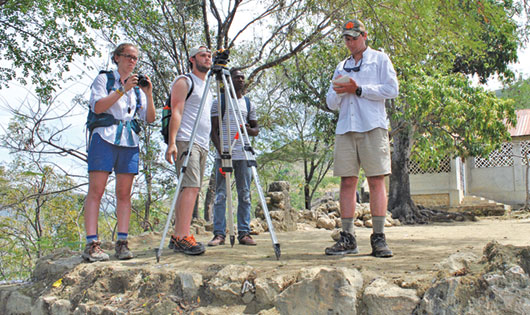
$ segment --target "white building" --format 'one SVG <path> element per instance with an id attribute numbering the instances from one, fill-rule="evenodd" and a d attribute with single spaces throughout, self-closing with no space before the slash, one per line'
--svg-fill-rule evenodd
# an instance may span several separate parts
<path id="1" fill-rule="evenodd" d="M 524 157 L 530 158 L 530 109 L 516 110 L 517 118 L 517 126 L 509 130 L 513 140 L 507 143 L 503 143 L 500 149 L 491 153 L 488 158 L 469 158 L 464 161 L 458 158 L 452 160 L 446 159 L 437 170 L 423 171 L 411 162 L 410 168 L 410 178 L 412 199 L 418 204 L 428 206 L 449 207 L 447 208 L 457 207 L 461 204 L 465 197 L 470 195 L 482 197 L 510 205 L 521 205 L 525 203 L 526 197 L 526 185 L 527 161 Z"/>

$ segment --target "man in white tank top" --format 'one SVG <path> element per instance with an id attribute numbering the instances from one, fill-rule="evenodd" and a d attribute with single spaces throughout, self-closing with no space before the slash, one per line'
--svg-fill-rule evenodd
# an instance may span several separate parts
<path id="1" fill-rule="evenodd" d="M 206 84 L 206 76 L 212 64 L 211 51 L 205 46 L 197 46 L 190 50 L 190 62 L 192 70 L 189 76 L 183 75 L 176 77 L 171 90 L 171 116 L 169 124 L 169 130 L 168 145 L 165 157 L 170 164 L 177 163 L 177 169 L 180 169 L 185 158 L 193 127 L 196 121 L 199 120 L 194 143 L 186 171 L 183 175 L 180 194 L 175 207 L 175 223 L 174 232 L 171 237 L 169 247 L 175 251 L 190 255 L 198 255 L 206 252 L 203 244 L 195 241 L 194 237 L 190 232 L 190 226 L 194 207 L 200 188 L 209 146 L 209 137 L 211 129 L 210 115 L 212 98 L 208 91 L 201 116 L 197 117 L 204 90 L 209 88 Z M 189 97 L 186 95 L 193 89 Z"/>

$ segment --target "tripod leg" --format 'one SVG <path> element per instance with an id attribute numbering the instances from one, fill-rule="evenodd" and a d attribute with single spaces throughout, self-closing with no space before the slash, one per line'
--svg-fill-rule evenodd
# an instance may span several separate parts
<path id="1" fill-rule="evenodd" d="M 231 173 L 227 172 L 225 175 L 226 198 L 226 205 L 228 212 L 228 222 L 230 241 L 231 246 L 233 247 L 235 242 L 235 238 L 234 223 L 232 199 L 231 186 L 230 180 L 231 176 Z M 231 163 L 231 160 L 228 161 Z"/>
<path id="2" fill-rule="evenodd" d="M 281 254 L 280 245 L 277 239 L 269 212 L 261 186 L 257 171 L 256 166 L 251 166 L 252 173 L 256 186 L 260 200 L 263 211 L 266 219 L 274 249 L 277 260 L 279 260 Z"/>
<path id="3" fill-rule="evenodd" d="M 178 180 L 178 178 L 182 178 L 180 177 L 177 178 L 177 189 L 175 193 L 172 201 L 171 206 L 166 222 L 159 247 L 154 249 L 156 257 L 157 263 L 161 260 L 160 259 L 165 240 L 165 235 L 166 235 L 169 228 L 169 224 L 173 215 L 179 195 L 180 191 L 181 181 Z M 175 168 L 177 168 L 176 164 L 176 160 L 175 163 Z M 183 175 L 182 173 L 179 175 Z M 178 174 L 178 169 L 177 172 Z"/>
<path id="4" fill-rule="evenodd" d="M 280 245 L 277 239 L 272 222 L 259 179 L 256 167 L 256 162 L 253 149 L 250 146 L 250 142 L 246 128 L 240 128 L 242 122 L 244 121 L 239 107 L 233 103 L 231 99 L 227 99 L 227 104 L 229 104 L 231 109 L 235 114 L 238 131 L 241 136 L 239 138 L 244 148 L 245 157 L 248 163 L 249 167 L 251 167 L 252 173 L 266 220 L 277 260 L 279 260 L 281 254 Z M 236 95 L 234 87 L 230 76 L 227 76 L 228 80 L 223 75 L 223 80 L 224 86 L 228 86 L 232 92 L 233 95 Z"/>
<path id="5" fill-rule="evenodd" d="M 217 80 L 217 89 L 218 103 L 217 103 L 219 127 L 220 145 L 222 149 L 222 154 L 220 151 L 221 163 L 221 168 L 220 172 L 225 176 L 225 184 L 226 198 L 225 207 L 228 213 L 228 220 L 229 235 L 231 246 L 233 247 L 235 240 L 235 235 L 233 211 L 231 187 L 230 181 L 233 168 L 232 165 L 232 150 L 230 144 L 231 135 L 230 128 L 230 115 L 224 115 L 226 118 L 225 127 L 226 125 L 226 135 L 227 143 L 225 146 L 225 139 L 223 129 L 223 116 L 221 103 L 220 80 Z M 225 93 L 225 104 L 227 104 L 230 100 L 227 93 Z M 224 110 L 228 113 L 228 108 L 226 105 Z"/>

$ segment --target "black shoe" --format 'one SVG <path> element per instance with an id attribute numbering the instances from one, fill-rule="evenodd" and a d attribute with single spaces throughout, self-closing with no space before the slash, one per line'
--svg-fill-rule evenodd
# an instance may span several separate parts
<path id="1" fill-rule="evenodd" d="M 175 236 L 171 235 L 170 240 L 168 246 L 169 249 L 173 249 L 173 251 L 176 247 L 177 238 Z"/>
<path id="2" fill-rule="evenodd" d="M 378 257 L 384 258 L 393 256 L 393 254 L 386 242 L 385 235 L 384 233 L 375 233 L 371 235 L 370 240 L 372 251 L 371 255 Z"/>
<path id="3" fill-rule="evenodd" d="M 347 232 L 341 231 L 340 234 L 340 240 L 338 241 L 332 246 L 325 249 L 325 253 L 328 255 L 335 255 L 356 254 L 359 252 L 357 246 L 355 236 Z"/>
<path id="4" fill-rule="evenodd" d="M 199 255 L 204 253 L 205 249 L 202 243 L 198 242 L 196 242 L 193 235 L 189 235 L 181 239 L 176 239 L 175 247 L 173 250 L 176 252 L 181 252 L 188 255 Z"/>

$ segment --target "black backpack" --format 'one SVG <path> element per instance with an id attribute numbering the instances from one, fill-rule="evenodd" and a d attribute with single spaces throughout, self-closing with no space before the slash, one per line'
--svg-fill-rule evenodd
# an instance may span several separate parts
<path id="1" fill-rule="evenodd" d="M 168 144 L 169 132 L 169 124 L 171 116 L 171 92 L 170 92 L 162 111 L 161 126 L 161 132 L 163 136 L 164 140 L 165 143 Z M 190 97 L 192 93 L 194 88 L 194 84 L 193 79 L 189 73 L 188 73 L 184 75 L 191 79 L 191 87 L 186 97 L 186 100 Z"/>

